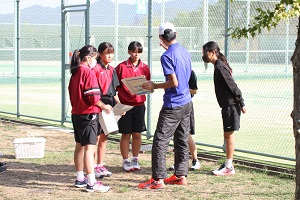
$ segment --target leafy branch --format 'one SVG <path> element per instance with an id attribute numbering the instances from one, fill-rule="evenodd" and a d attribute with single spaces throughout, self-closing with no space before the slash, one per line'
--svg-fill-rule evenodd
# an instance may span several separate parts
<path id="1" fill-rule="evenodd" d="M 237 39 L 243 38 L 241 37 L 248 38 L 251 34 L 252 38 L 257 34 L 261 33 L 262 29 L 266 29 L 270 31 L 272 27 L 273 28 L 277 28 L 276 27 L 281 20 L 287 19 L 300 16 L 300 4 L 299 0 L 281 0 L 280 3 L 279 3 L 275 5 L 275 9 L 271 12 L 269 9 L 265 11 L 260 8 L 256 8 L 258 15 L 254 17 L 252 23 L 247 26 L 248 27 L 240 28 L 238 27 L 234 29 L 230 28 L 226 31 L 231 35 L 232 38 L 239 38 Z M 233 0 L 231 0 L 232 3 Z"/>

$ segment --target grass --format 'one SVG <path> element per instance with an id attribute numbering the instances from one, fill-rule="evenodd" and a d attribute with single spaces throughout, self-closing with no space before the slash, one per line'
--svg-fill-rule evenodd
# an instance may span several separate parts
<path id="1" fill-rule="evenodd" d="M 218 177 L 211 175 L 211 170 L 216 168 L 225 160 L 221 159 L 217 162 L 209 162 L 201 160 L 201 169 L 196 171 L 190 171 L 188 175 L 188 186 L 177 186 L 167 185 L 164 189 L 156 191 L 150 190 L 141 190 L 137 188 L 138 183 L 147 180 L 151 175 L 151 152 L 142 153 L 138 156 L 142 167 L 141 171 L 133 173 L 126 173 L 122 171 L 121 166 L 122 159 L 119 150 L 118 143 L 112 140 L 108 141 L 107 151 L 105 160 L 107 168 L 114 173 L 111 177 L 102 179 L 103 185 L 109 185 L 112 189 L 107 193 L 102 194 L 96 193 L 87 193 L 82 189 L 75 188 L 73 185 L 75 177 L 75 172 L 73 162 L 74 139 L 73 134 L 26 125 L 0 122 L 0 126 L 1 138 L 0 143 L 1 151 L 4 155 L 0 160 L 7 162 L 8 169 L 1 173 L 0 186 L 1 199 L 14 199 L 16 200 L 27 199 L 103 199 L 118 200 L 123 198 L 130 199 L 162 199 L 166 200 L 177 199 L 185 200 L 214 199 L 293 199 L 295 187 L 294 177 L 288 176 L 284 174 L 276 176 L 269 175 L 267 171 L 256 171 L 240 165 L 235 164 L 236 176 Z M 27 131 L 36 137 L 46 137 L 45 157 L 33 159 L 14 159 L 14 148 L 11 141 L 18 137 L 27 137 Z M 171 165 L 173 161 L 173 153 L 167 153 L 167 166 Z M 172 174 L 171 170 L 168 174 Z"/>

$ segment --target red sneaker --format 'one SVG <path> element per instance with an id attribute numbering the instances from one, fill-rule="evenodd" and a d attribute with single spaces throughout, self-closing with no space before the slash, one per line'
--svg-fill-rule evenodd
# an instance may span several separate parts
<path id="1" fill-rule="evenodd" d="M 138 184 L 140 185 L 137 186 L 141 189 L 160 189 L 164 187 L 164 181 L 161 179 L 157 181 L 155 181 L 152 177 L 149 181 Z"/>
<path id="2" fill-rule="evenodd" d="M 185 176 L 175 177 L 177 176 L 173 175 L 171 177 L 164 179 L 164 183 L 169 184 L 185 185 L 187 185 L 187 181 Z"/>

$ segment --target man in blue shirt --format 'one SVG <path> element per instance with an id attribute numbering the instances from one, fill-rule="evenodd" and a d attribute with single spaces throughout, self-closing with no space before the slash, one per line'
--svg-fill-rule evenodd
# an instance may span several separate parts
<path id="1" fill-rule="evenodd" d="M 161 24 L 159 28 L 159 37 L 161 41 L 167 49 L 161 57 L 161 63 L 166 81 L 162 83 L 154 83 L 150 81 L 144 84 L 142 88 L 150 90 L 161 88 L 166 90 L 163 99 L 163 106 L 160 112 L 155 133 L 154 135 L 152 149 L 152 178 L 148 181 L 139 184 L 139 188 L 146 189 L 158 189 L 163 188 L 165 183 L 170 184 L 187 185 L 186 177 L 188 172 L 188 161 L 189 157 L 188 142 L 188 137 L 190 130 L 190 115 L 192 107 L 191 97 L 189 87 L 189 81 L 192 69 L 191 64 L 191 57 L 188 51 L 177 43 L 176 38 L 177 34 L 174 25 L 168 22 Z M 167 150 L 169 143 L 172 138 L 174 139 L 175 171 L 171 177 L 167 178 L 166 159 Z"/>

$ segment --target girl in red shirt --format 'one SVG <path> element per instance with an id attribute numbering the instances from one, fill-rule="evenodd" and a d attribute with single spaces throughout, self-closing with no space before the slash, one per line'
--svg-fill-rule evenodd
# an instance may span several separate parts
<path id="1" fill-rule="evenodd" d="M 119 103 L 119 99 L 116 93 L 116 87 L 119 86 L 119 81 L 115 69 L 110 64 L 114 57 L 114 48 L 109 42 L 104 42 L 99 45 L 98 50 L 99 57 L 97 61 L 97 65 L 93 69 L 96 75 L 101 93 L 101 101 L 105 104 L 109 105 L 113 107 L 117 103 Z M 98 137 L 97 159 L 97 163 L 95 166 L 95 173 L 96 177 L 101 177 L 99 178 L 108 177 L 113 174 L 104 166 L 104 158 L 106 149 L 106 145 L 108 137 L 109 136 L 104 134 L 103 130 L 101 130 Z"/>
<path id="2" fill-rule="evenodd" d="M 97 131 L 100 127 L 99 122 L 99 111 L 104 110 L 110 112 L 112 108 L 110 105 L 106 105 L 100 101 L 100 94 L 101 94 L 95 74 L 91 69 L 96 65 L 97 49 L 90 45 L 86 45 L 79 50 L 75 50 L 72 57 L 70 68 L 71 76 L 68 89 L 72 108 L 71 115 L 74 132 L 74 136 L 76 144 L 74 154 L 74 160 L 77 178 L 75 182 L 75 186 L 80 188 L 85 186 L 87 192 L 95 192 L 93 191 L 107 192 L 110 188 L 107 186 L 102 185 L 101 181 L 96 182 L 94 171 L 94 156 L 96 149 L 97 135 Z M 87 178 L 86 180 L 83 170 L 85 167 Z"/>
<path id="3" fill-rule="evenodd" d="M 141 61 L 140 56 L 142 55 L 143 49 L 142 45 L 138 41 L 134 41 L 129 44 L 128 49 L 129 58 L 121 63 L 116 67 L 116 71 L 119 79 L 120 84 L 117 88 L 118 94 L 119 99 L 122 104 L 134 106 L 131 110 L 127 111 L 125 115 L 118 121 L 119 128 L 119 132 L 122 133 L 120 144 L 120 149 L 123 159 L 123 170 L 128 171 L 141 170 L 138 161 L 138 156 L 141 146 L 142 141 L 141 136 L 141 132 L 146 131 L 145 118 L 145 107 L 144 103 L 146 100 L 146 95 L 132 95 L 128 89 L 121 81 L 121 80 L 125 78 L 141 76 L 141 75 L 145 76 L 147 80 L 150 80 L 150 71 L 148 65 L 147 65 Z M 132 138 L 132 158 L 130 162 L 128 155 L 129 153 L 129 147 L 131 136 Z"/>

